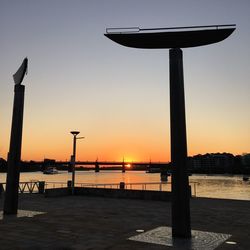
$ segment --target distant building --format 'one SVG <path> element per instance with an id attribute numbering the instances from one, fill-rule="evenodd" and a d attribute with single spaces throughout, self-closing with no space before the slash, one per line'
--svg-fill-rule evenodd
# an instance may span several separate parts
<path id="1" fill-rule="evenodd" d="M 218 172 L 231 172 L 234 164 L 234 157 L 232 154 L 226 153 L 213 153 L 209 154 L 201 155 L 200 154 L 189 158 L 190 163 L 189 164 L 192 170 L 200 170 L 204 171 L 208 173 L 211 172 L 211 173 Z"/>

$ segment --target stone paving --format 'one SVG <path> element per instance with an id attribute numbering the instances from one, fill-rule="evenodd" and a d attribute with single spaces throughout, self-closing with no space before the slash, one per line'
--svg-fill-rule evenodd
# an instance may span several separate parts
<path id="1" fill-rule="evenodd" d="M 109 249 L 115 250 L 136 249 L 175 249 L 174 247 L 137 241 L 129 240 L 129 238 L 141 234 L 135 231 L 141 229 L 146 232 L 161 227 L 167 227 L 171 226 L 171 202 L 140 200 L 119 199 L 79 196 L 69 196 L 53 198 L 46 198 L 42 195 L 36 194 L 20 194 L 19 199 L 19 211 L 18 216 L 4 216 L 0 221 L 0 250 L 8 249 L 12 250 L 19 249 L 32 250 L 30 249 L 76 250 L 84 249 L 88 250 Z M 191 198 L 191 209 L 192 229 L 209 232 L 232 235 L 229 239 L 215 249 L 236 250 L 241 249 L 250 250 L 250 201 L 242 201 L 200 198 Z M 1 211 L 3 206 L 3 196 L 0 200 L 0 205 Z"/>

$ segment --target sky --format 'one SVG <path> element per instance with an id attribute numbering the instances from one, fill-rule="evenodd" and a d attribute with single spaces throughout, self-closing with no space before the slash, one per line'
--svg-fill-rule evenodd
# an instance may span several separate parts
<path id="1" fill-rule="evenodd" d="M 249 114 L 250 100 L 250 46 L 250 0 L 212 0 L 208 1 L 186 0 L 51 0 L 36 1 L 32 0 L 0 0 L 0 153 L 0 157 L 6 158 L 9 147 L 13 102 L 14 84 L 12 76 L 16 71 L 25 57 L 29 59 L 28 75 L 24 78 L 25 94 L 22 153 L 22 160 L 41 160 L 48 158 L 67 161 L 72 153 L 72 139 L 71 130 L 79 130 L 84 139 L 77 141 L 77 160 L 97 160 L 153 161 L 170 161 L 169 70 L 168 49 L 157 50 L 135 49 L 121 46 L 104 37 L 107 27 L 134 27 L 147 28 L 223 24 L 236 24 L 236 31 L 227 39 L 220 43 L 201 47 L 183 49 L 188 155 L 192 155 L 216 152 L 228 152 L 235 155 L 250 152 L 250 118 Z"/>

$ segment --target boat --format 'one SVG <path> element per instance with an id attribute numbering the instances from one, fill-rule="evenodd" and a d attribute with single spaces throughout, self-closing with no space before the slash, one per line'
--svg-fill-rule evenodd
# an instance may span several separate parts
<path id="1" fill-rule="evenodd" d="M 167 182 L 168 180 L 168 176 L 170 176 L 170 175 L 169 171 L 161 171 L 160 178 L 161 176 L 161 181 L 163 182 Z"/>
<path id="2" fill-rule="evenodd" d="M 147 171 L 145 172 L 148 173 L 160 173 L 161 171 L 161 169 L 159 168 L 153 167 L 149 167 Z"/>
<path id="3" fill-rule="evenodd" d="M 249 176 L 243 175 L 243 179 L 242 177 L 243 181 L 249 181 Z"/>
<path id="4" fill-rule="evenodd" d="M 54 167 L 50 167 L 46 168 L 43 172 L 43 174 L 58 174 L 58 170 Z"/>
<path id="5" fill-rule="evenodd" d="M 229 24 L 227 25 L 219 25 L 199 26 L 181 27 L 159 28 L 150 28 L 146 29 L 137 27 L 125 28 L 107 28 L 105 36 L 117 43 L 121 45 L 134 48 L 151 49 L 161 49 L 182 48 L 202 46 L 219 42 L 225 39 L 232 34 L 235 29 L 235 24 Z"/>

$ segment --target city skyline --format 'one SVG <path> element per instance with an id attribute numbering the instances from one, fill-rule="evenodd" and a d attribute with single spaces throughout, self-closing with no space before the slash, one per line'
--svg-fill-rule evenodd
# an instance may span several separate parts
<path id="1" fill-rule="evenodd" d="M 227 1 L 203 3 L 176 1 L 119 1 L 109 0 L 104 3 L 99 1 L 54 1 L 22 1 L 2 2 L 0 13 L 0 27 L 2 34 L 0 51 L 2 55 L 1 60 L 0 78 L 1 82 L 0 101 L 1 133 L 0 157 L 6 158 L 9 146 L 14 83 L 12 77 L 26 55 L 29 59 L 28 73 L 23 83 L 26 87 L 24 113 L 22 160 L 39 160 L 50 158 L 67 161 L 72 153 L 72 141 L 71 130 L 79 130 L 85 139 L 77 142 L 77 160 L 105 160 L 148 161 L 170 161 L 169 92 L 169 73 L 168 50 L 136 50 L 115 45 L 103 36 L 107 27 L 123 27 L 138 26 L 142 28 L 220 24 L 236 23 L 237 28 L 233 35 L 222 43 L 195 49 L 184 49 L 184 78 L 186 97 L 186 108 L 188 155 L 202 154 L 208 152 L 229 152 L 235 155 L 250 151 L 250 119 L 247 112 L 250 104 L 249 65 L 250 20 L 249 15 L 250 5 L 249 1 Z"/>

